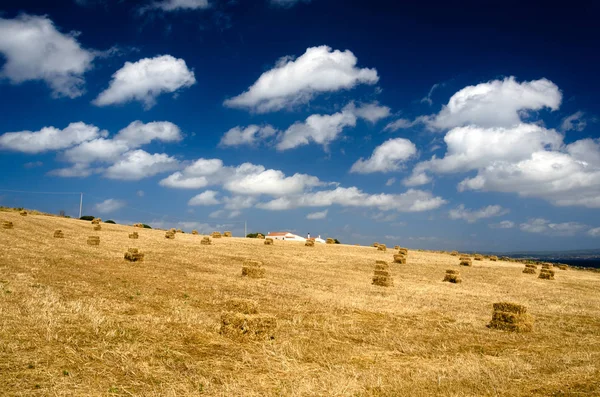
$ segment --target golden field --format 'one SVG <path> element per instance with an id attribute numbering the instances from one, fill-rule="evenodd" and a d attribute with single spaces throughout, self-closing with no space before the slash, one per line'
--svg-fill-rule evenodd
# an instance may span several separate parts
<path id="1" fill-rule="evenodd" d="M 17 212 L 0 212 L 0 220 L 12 221 L 15 229 L 0 229 L 0 396 L 199 396 L 600 396 L 600 273 L 557 269 L 554 282 L 522 273 L 522 263 L 475 261 L 472 267 L 458 267 L 459 257 L 409 250 L 407 265 L 391 264 L 394 286 L 387 288 L 370 285 L 376 259 L 392 262 L 393 249 L 384 253 L 370 247 L 318 244 L 313 248 L 297 243 L 276 241 L 273 246 L 265 246 L 263 240 L 235 238 L 212 239 L 212 245 L 200 245 L 201 236 L 177 233 L 174 240 L 165 239 L 165 232 L 104 223 L 100 232 L 93 232 L 91 222 L 39 215 L 20 216 Z M 232 338 L 219 332 L 226 301 L 233 298 L 246 298 L 258 301 L 260 313 L 276 316 L 277 324 L 273 339 Z M 525 305 L 535 320 L 533 333 L 512 333 L 488 328 L 494 302 L 508 301 Z M 241 278 L 241 267 L 245 258 L 263 261 L 266 274 L 262 279 Z M 145 254 L 145 261 L 132 263 L 123 259 L 124 253 L 133 246 Z M 446 269 L 460 270 L 462 284 L 442 283 Z M 94 234 L 100 236 L 100 246 L 87 246 L 86 239 Z M 63 229 L 65 239 L 52 238 L 55 229 Z M 135 230 L 140 234 L 138 241 L 127 238 Z"/>

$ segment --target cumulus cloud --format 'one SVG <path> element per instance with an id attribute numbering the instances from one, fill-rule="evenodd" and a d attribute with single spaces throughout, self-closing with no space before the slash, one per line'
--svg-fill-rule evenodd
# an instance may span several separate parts
<path id="1" fill-rule="evenodd" d="M 142 8 L 141 11 L 142 12 L 154 9 L 169 12 L 185 10 L 201 10 L 210 8 L 210 4 L 208 0 L 163 0 L 154 2 L 147 6 Z"/>
<path id="2" fill-rule="evenodd" d="M 587 234 L 590 236 L 595 237 L 600 237 L 600 227 L 596 228 L 595 228 L 588 230 Z"/>
<path id="3" fill-rule="evenodd" d="M 345 109 L 351 112 L 356 116 L 363 119 L 368 121 L 371 123 L 375 123 L 380 120 L 389 117 L 391 113 L 389 107 L 380 105 L 376 102 L 368 103 L 361 103 L 358 107 L 352 102 L 347 105 Z"/>
<path id="4" fill-rule="evenodd" d="M 104 174 L 107 178 L 122 180 L 138 180 L 176 169 L 179 165 L 178 160 L 166 154 L 151 154 L 143 150 L 139 149 L 125 153 L 121 160 L 107 168 Z"/>
<path id="5" fill-rule="evenodd" d="M 95 211 L 96 211 L 102 214 L 106 214 L 109 213 L 114 212 L 124 207 L 126 204 L 124 201 L 115 199 L 108 199 L 100 203 L 97 203 L 94 207 Z"/>
<path id="6" fill-rule="evenodd" d="M 506 220 L 498 223 L 493 224 L 489 224 L 490 229 L 491 228 L 498 229 L 509 229 L 515 227 L 515 223 L 511 221 Z"/>
<path id="7" fill-rule="evenodd" d="M 464 205 L 461 204 L 456 208 L 449 211 L 449 215 L 450 219 L 457 220 L 464 220 L 470 223 L 474 223 L 481 219 L 482 219 L 500 216 L 507 214 L 510 210 L 505 209 L 498 205 L 490 205 L 477 210 L 466 209 Z"/>
<path id="8" fill-rule="evenodd" d="M 262 74 L 256 82 L 245 92 L 224 102 L 225 106 L 252 110 L 261 113 L 275 111 L 295 105 L 309 102 L 313 97 L 321 93 L 350 89 L 359 84 L 376 84 L 379 79 L 376 69 L 356 68 L 357 58 L 350 50 L 343 51 L 333 50 L 329 46 L 309 47 L 304 54 L 297 59 L 287 56 L 279 59 L 274 68 Z"/>
<path id="9" fill-rule="evenodd" d="M 195 196 L 189 200 L 188 205 L 193 206 L 208 206 L 220 204 L 220 201 L 216 197 L 218 192 L 212 190 L 208 190 Z"/>
<path id="10" fill-rule="evenodd" d="M 94 139 L 101 136 L 106 136 L 107 132 L 101 130 L 97 127 L 80 122 L 70 124 L 62 130 L 54 127 L 45 127 L 38 131 L 33 132 L 31 131 L 9 132 L 0 136 L 0 149 L 16 151 L 32 154 L 55 150 L 65 149 L 77 144 Z"/>
<path id="11" fill-rule="evenodd" d="M 306 219 L 313 220 L 319 220 L 327 218 L 328 210 L 323 210 L 325 211 L 311 213 L 306 216 Z"/>
<path id="12" fill-rule="evenodd" d="M 378 172 L 388 172 L 398 170 L 404 162 L 415 156 L 417 152 L 416 146 L 410 140 L 402 138 L 394 138 L 386 141 L 375 149 L 370 158 L 366 159 L 361 158 L 352 165 L 350 173 L 360 173 L 364 174 Z"/>
<path id="13" fill-rule="evenodd" d="M 587 228 L 587 226 L 577 222 L 554 223 L 542 218 L 533 218 L 520 225 L 520 229 L 525 232 L 563 236 L 572 236 L 581 231 Z"/>
<path id="14" fill-rule="evenodd" d="M 51 89 L 54 97 L 64 97 L 75 98 L 81 96 L 84 92 L 84 73 L 92 68 L 94 52 L 83 49 L 77 40 L 78 32 L 64 34 L 58 31 L 52 21 L 47 16 L 35 16 L 23 14 L 13 19 L 6 19 L 0 18 L 0 52 L 6 60 L 0 72 L 0 78 L 5 78 L 16 85 L 26 81 L 39 80 L 44 81 Z"/>
<path id="15" fill-rule="evenodd" d="M 72 165 L 68 167 L 51 170 L 48 174 L 53 176 L 57 176 L 67 178 L 84 178 L 101 171 L 93 168 L 90 168 L 88 164 L 77 163 Z"/>
<path id="16" fill-rule="evenodd" d="M 426 122 L 429 128 L 439 130 L 468 125 L 475 125 L 481 127 L 511 127 L 521 123 L 521 116 L 523 112 L 539 110 L 543 108 L 558 109 L 562 100 L 562 93 L 556 85 L 547 79 L 543 79 L 519 83 L 513 76 L 502 80 L 497 80 L 466 87 L 454 94 L 438 114 L 429 118 Z"/>
<path id="17" fill-rule="evenodd" d="M 227 131 L 222 138 L 219 144 L 222 147 L 229 147 L 246 145 L 249 146 L 254 146 L 259 142 L 275 135 L 276 131 L 272 126 L 268 125 L 263 126 L 251 125 L 244 128 L 237 126 Z"/>
<path id="18" fill-rule="evenodd" d="M 133 63 L 127 61 L 124 66 L 113 74 L 109 87 L 98 96 L 93 102 L 97 106 L 120 104 L 131 101 L 141 101 L 147 110 L 154 106 L 159 95 L 165 93 L 173 93 L 183 88 L 187 88 L 196 83 L 194 72 L 188 69 L 184 59 L 177 59 L 170 55 L 164 55 L 151 58 L 145 58 Z"/>
<path id="19" fill-rule="evenodd" d="M 580 132 L 586 128 L 587 124 L 586 120 L 583 117 L 585 113 L 579 111 L 563 119 L 560 127 L 561 131 L 570 131 L 572 130 Z"/>

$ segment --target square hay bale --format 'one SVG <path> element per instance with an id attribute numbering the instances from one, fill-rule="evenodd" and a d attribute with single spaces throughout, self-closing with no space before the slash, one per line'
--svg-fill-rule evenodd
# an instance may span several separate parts
<path id="1" fill-rule="evenodd" d="M 395 254 L 393 255 L 394 261 L 394 263 L 405 264 L 406 264 L 406 260 L 407 260 L 405 255 L 401 254 Z"/>
<path id="2" fill-rule="evenodd" d="M 393 280 L 391 276 L 384 276 L 374 275 L 372 279 L 372 284 L 377 286 L 388 287 L 392 287 L 393 285 Z"/>
<path id="3" fill-rule="evenodd" d="M 391 277 L 391 275 L 389 271 L 385 270 L 374 270 L 374 275 L 376 276 L 380 276 Z"/>
<path id="4" fill-rule="evenodd" d="M 220 334 L 233 338 L 264 339 L 274 339 L 274 333 L 277 327 L 277 321 L 275 316 L 263 314 L 246 314 L 231 312 L 222 312 L 221 317 L 221 323 Z"/>
<path id="5" fill-rule="evenodd" d="M 489 259 L 491 261 L 498 261 L 498 257 L 496 256 L 490 256 Z"/>
<path id="6" fill-rule="evenodd" d="M 225 309 L 230 312 L 233 312 L 245 314 L 258 314 L 258 302 L 254 300 L 237 298 L 228 300 L 225 304 Z"/>
<path id="7" fill-rule="evenodd" d="M 406 248 L 399 248 L 398 251 L 399 254 L 402 254 L 406 256 L 408 255 L 408 249 Z"/>
<path id="8" fill-rule="evenodd" d="M 394 247 L 395 250 L 399 250 L 400 248 L 401 247 L 397 245 L 395 246 Z"/>
<path id="9" fill-rule="evenodd" d="M 226 231 L 223 233 L 223 237 L 232 237 L 232 235 L 231 231 Z"/>
<path id="10" fill-rule="evenodd" d="M 459 260 L 461 261 L 466 260 L 470 260 L 472 259 L 468 256 L 460 256 Z"/>
<path id="11" fill-rule="evenodd" d="M 102 226 L 100 224 L 96 224 L 93 226 L 93 230 L 96 231 L 100 231 L 102 230 Z"/>
<path id="12" fill-rule="evenodd" d="M 258 233 L 256 238 L 259 239 L 265 239 L 265 236 L 262 234 Z"/>
<path id="13" fill-rule="evenodd" d="M 192 230 L 192 235 L 197 235 L 200 233 L 196 230 Z"/>
<path id="14" fill-rule="evenodd" d="M 222 236 L 220 232 L 216 231 L 214 231 L 211 235 L 214 239 L 218 238 L 222 238 Z"/>
<path id="15" fill-rule="evenodd" d="M 211 245 L 212 243 L 210 238 L 208 237 L 203 237 L 203 238 L 200 243 L 202 245 Z"/>
<path id="16" fill-rule="evenodd" d="M 390 267 L 389 263 L 385 261 L 381 260 L 377 260 L 375 266 L 374 270 L 382 270 L 389 271 Z"/>
<path id="17" fill-rule="evenodd" d="M 461 260 L 460 262 L 460 266 L 468 266 L 468 267 L 472 266 L 472 262 L 470 258 L 469 259 Z"/>
<path id="18" fill-rule="evenodd" d="M 537 265 L 533 264 L 525 264 L 525 267 L 528 268 L 537 269 Z"/>
<path id="19" fill-rule="evenodd" d="M 568 269 L 568 265 L 564 264 L 559 264 L 558 267 L 560 270 L 566 270 Z"/>
<path id="20" fill-rule="evenodd" d="M 62 230 L 58 229 L 54 231 L 53 237 L 56 238 L 64 238 L 64 234 Z"/>
<path id="21" fill-rule="evenodd" d="M 13 229 L 14 225 L 13 222 L 9 221 L 2 221 L 2 228 L 5 229 Z"/>
<path id="22" fill-rule="evenodd" d="M 141 223 L 136 223 L 132 225 L 134 226 L 132 227 L 140 228 L 144 228 L 143 224 Z"/>
<path id="23" fill-rule="evenodd" d="M 138 239 L 139 237 L 139 236 L 138 232 L 134 232 L 130 234 L 129 233 L 129 238 L 132 239 Z"/>
<path id="24" fill-rule="evenodd" d="M 463 281 L 462 280 L 458 271 L 457 270 L 453 270 L 449 269 L 451 270 L 446 270 L 446 273 L 443 282 L 457 283 L 461 283 Z"/>
<path id="25" fill-rule="evenodd" d="M 542 265 L 542 269 L 550 269 L 552 268 L 552 264 L 547 263 L 543 263 Z"/>
<path id="26" fill-rule="evenodd" d="M 93 246 L 99 246 L 100 242 L 100 237 L 98 236 L 89 236 L 87 240 L 87 244 Z"/>
<path id="27" fill-rule="evenodd" d="M 274 240 L 271 238 L 266 238 L 264 242 L 264 245 L 272 245 L 274 244 Z"/>
<path id="28" fill-rule="evenodd" d="M 306 240 L 305 245 L 306 246 L 310 247 L 314 247 L 315 245 L 315 244 L 314 240 Z"/>
<path id="29" fill-rule="evenodd" d="M 460 254 L 456 251 L 453 251 L 449 254 L 452 256 L 457 256 Z"/>
<path id="30" fill-rule="evenodd" d="M 555 279 L 554 276 L 555 274 L 553 270 L 547 269 L 542 269 L 539 274 L 538 278 L 543 279 L 549 280 L 553 280 Z"/>
<path id="31" fill-rule="evenodd" d="M 177 229 L 176 232 L 179 233 L 183 233 L 182 229 Z"/>
<path id="32" fill-rule="evenodd" d="M 326 240 L 326 244 L 335 244 L 335 240 L 332 238 L 327 238 Z"/>
<path id="33" fill-rule="evenodd" d="M 95 225 L 99 225 L 102 221 L 101 218 L 95 218 L 90 222 Z"/>
<path id="34" fill-rule="evenodd" d="M 379 251 L 386 252 L 387 250 L 387 248 L 385 244 L 380 244 L 379 246 L 378 244 L 377 250 Z"/>
<path id="35" fill-rule="evenodd" d="M 242 271 L 242 276 L 247 276 L 251 278 L 264 278 L 265 270 L 262 266 L 262 262 L 254 260 L 247 260 L 243 262 Z"/>
<path id="36" fill-rule="evenodd" d="M 27 211 L 23 210 L 18 213 L 22 216 L 26 216 L 28 215 Z"/>
<path id="37" fill-rule="evenodd" d="M 487 326 L 490 328 L 516 332 L 531 332 L 533 329 L 533 318 L 528 314 L 525 306 L 508 302 L 493 303 L 493 308 L 492 321 Z"/>
<path id="38" fill-rule="evenodd" d="M 525 267 L 522 273 L 529 274 L 536 274 L 536 269 L 534 268 L 529 267 Z"/>
<path id="39" fill-rule="evenodd" d="M 483 260 L 483 256 L 478 254 L 476 254 L 473 256 L 474 260 L 478 261 L 482 261 Z"/>
<path id="40" fill-rule="evenodd" d="M 379 245 L 379 243 L 377 242 L 375 242 L 372 244 L 372 248 L 373 247 L 377 248 Z"/>
<path id="41" fill-rule="evenodd" d="M 132 262 L 140 262 L 144 260 L 144 254 L 140 252 L 137 248 L 129 248 L 127 252 L 124 255 L 124 259 L 129 261 Z"/>
<path id="42" fill-rule="evenodd" d="M 173 232 L 170 230 L 165 232 L 165 238 L 170 239 L 175 239 L 175 232 Z"/>

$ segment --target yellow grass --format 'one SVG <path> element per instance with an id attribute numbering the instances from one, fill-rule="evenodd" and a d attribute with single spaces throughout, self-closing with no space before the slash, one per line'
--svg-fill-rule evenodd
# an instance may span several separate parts
<path id="1" fill-rule="evenodd" d="M 282 241 L 267 249 L 261 239 L 230 238 L 213 240 L 213 245 L 200 245 L 201 236 L 180 233 L 175 240 L 166 240 L 163 231 L 140 229 L 136 247 L 146 255 L 143 262 L 126 262 L 122 254 L 130 248 L 132 227 L 103 223 L 100 247 L 87 246 L 90 222 L 31 214 L 22 218 L 18 213 L 1 212 L 0 219 L 14 222 L 14 229 L 0 229 L 0 395 L 15 396 L 197 396 L 551 396 L 600 396 L 600 274 L 574 270 L 558 272 L 552 283 L 522 273 L 523 264 L 484 260 L 460 269 L 462 284 L 442 283 L 446 269 L 459 269 L 457 259 L 449 255 L 410 250 L 408 265 L 389 264 L 395 286 L 386 288 L 371 285 L 375 260 L 393 261 L 393 252 L 383 253 L 368 247 L 318 244 L 310 249 L 302 243 Z M 231 299 L 250 299 L 258 303 L 260 315 L 277 320 L 272 338 L 234 338 L 221 331 L 222 315 Z M 536 321 L 533 332 L 522 334 L 486 328 L 492 318 L 492 303 L 505 301 L 523 304 Z M 240 269 L 245 259 L 262 261 L 267 275 L 262 279 L 242 278 Z M 64 230 L 65 239 L 53 239 L 54 229 Z"/>

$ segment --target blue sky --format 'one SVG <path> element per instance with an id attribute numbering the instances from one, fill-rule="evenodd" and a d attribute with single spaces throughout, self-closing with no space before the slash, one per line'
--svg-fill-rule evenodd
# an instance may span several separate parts
<path id="1" fill-rule="evenodd" d="M 206 231 L 230 229 L 240 236 L 247 220 L 249 232 L 286 230 L 338 238 L 341 242 L 369 244 L 375 241 L 417 248 L 493 251 L 595 248 L 600 240 L 600 171 L 598 50 L 597 4 L 576 2 L 568 9 L 511 2 L 457 5 L 419 2 L 402 6 L 390 1 L 340 3 L 326 0 L 156 0 L 137 3 L 111 0 L 70 0 L 50 2 L 23 1 L 0 4 L 0 190 L 0 205 L 26 207 L 78 215 L 79 195 L 13 192 L 84 192 L 84 213 L 128 223 L 143 222 L 159 227 L 177 227 Z"/>

